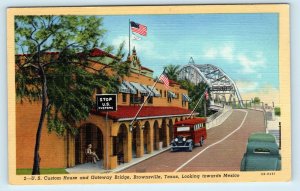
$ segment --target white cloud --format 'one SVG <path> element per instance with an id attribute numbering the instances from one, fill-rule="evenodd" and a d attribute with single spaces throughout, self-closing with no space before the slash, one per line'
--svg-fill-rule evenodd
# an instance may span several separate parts
<path id="1" fill-rule="evenodd" d="M 251 59 L 247 56 L 245 54 L 241 54 L 237 56 L 237 60 L 238 62 L 242 67 L 242 72 L 247 74 L 251 73 L 255 73 L 258 68 L 264 68 L 265 66 L 265 60 L 263 56 L 264 55 L 255 55 L 253 59 Z"/>
<path id="2" fill-rule="evenodd" d="M 218 50 L 214 48 L 210 48 L 206 50 L 205 49 L 204 55 L 205 57 L 211 59 L 215 59 L 216 58 L 218 54 Z"/>
<path id="3" fill-rule="evenodd" d="M 132 50 L 134 46 L 136 50 L 139 57 L 140 56 L 149 57 L 147 58 L 155 57 L 155 59 L 159 59 L 162 60 L 167 59 L 165 60 L 170 60 L 170 58 L 174 58 L 172 56 L 176 57 L 176 53 L 175 55 L 169 55 L 171 54 L 166 55 L 160 52 L 157 52 L 155 48 L 155 46 L 152 41 L 147 40 L 144 38 L 138 41 L 132 40 L 131 39 L 131 44 L 130 49 Z M 112 41 L 112 45 L 116 47 L 118 47 L 121 43 L 125 41 L 125 45 L 124 50 L 126 52 L 128 52 L 129 48 L 128 43 L 128 36 L 119 36 Z"/>
<path id="4" fill-rule="evenodd" d="M 112 45 L 115 47 L 119 47 L 120 44 L 124 42 L 125 42 L 124 50 L 127 52 L 128 52 L 128 36 L 118 36 L 118 37 L 113 39 L 112 41 Z"/>
<path id="5" fill-rule="evenodd" d="M 255 97 L 259 97 L 261 101 L 268 104 L 268 105 L 272 105 L 273 103 L 274 102 L 278 107 L 279 103 L 279 89 L 274 87 L 270 84 L 266 84 L 260 85 L 259 82 L 245 81 L 236 81 L 236 84 L 238 88 L 243 100 L 250 100 L 254 98 Z"/>
<path id="6" fill-rule="evenodd" d="M 241 94 L 242 93 L 252 92 L 257 90 L 259 86 L 258 82 L 244 81 L 237 81 L 236 84 Z"/>
<path id="7" fill-rule="evenodd" d="M 229 45 L 226 45 L 226 46 L 221 49 L 220 48 L 220 53 L 221 55 L 224 59 L 232 61 L 234 57 L 233 54 L 233 47 Z"/>
<path id="8" fill-rule="evenodd" d="M 232 61 L 234 58 L 234 46 L 230 44 L 226 44 L 217 48 L 213 47 L 212 47 L 205 49 L 203 52 L 204 57 L 208 59 L 214 59 L 219 58 L 224 59 L 228 61 Z"/>
<path id="9" fill-rule="evenodd" d="M 234 44 L 224 44 L 217 47 L 211 47 L 207 48 L 202 51 L 205 58 L 209 60 L 218 59 L 222 59 L 228 63 L 232 63 L 239 64 L 240 66 L 240 71 L 245 74 L 248 74 L 257 72 L 257 69 L 263 68 L 266 66 L 264 53 L 260 51 L 248 53 L 248 54 L 240 52 L 236 50 Z M 258 76 L 259 79 L 262 76 Z"/>
<path id="10" fill-rule="evenodd" d="M 269 84 L 266 84 L 260 87 L 255 91 L 251 91 L 242 93 L 241 94 L 243 100 L 250 100 L 254 98 L 255 97 L 259 97 L 262 102 L 271 106 L 272 106 L 274 102 L 275 106 L 279 106 L 280 103 L 279 98 L 279 91 L 278 89 L 273 87 L 273 86 Z M 240 91 L 240 88 L 239 89 Z"/>

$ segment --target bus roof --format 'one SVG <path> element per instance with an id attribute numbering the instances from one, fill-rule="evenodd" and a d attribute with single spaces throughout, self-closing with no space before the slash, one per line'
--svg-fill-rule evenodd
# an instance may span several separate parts
<path id="1" fill-rule="evenodd" d="M 192 125 L 201 123 L 205 123 L 206 122 L 206 118 L 191 118 L 193 119 L 188 119 L 181 121 L 176 122 L 174 125 L 178 126 L 179 125 Z"/>

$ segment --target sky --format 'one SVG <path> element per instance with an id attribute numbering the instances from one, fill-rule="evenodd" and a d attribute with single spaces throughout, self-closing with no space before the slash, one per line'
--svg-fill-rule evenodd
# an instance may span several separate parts
<path id="1" fill-rule="evenodd" d="M 154 76 L 159 76 L 165 66 L 169 64 L 180 65 L 187 65 L 192 56 L 196 64 L 212 64 L 219 67 L 236 82 L 236 83 L 244 100 L 256 95 L 278 102 L 279 83 L 278 70 L 278 14 L 274 13 L 256 13 L 254 14 L 196 14 L 174 15 L 137 15 L 115 16 L 104 16 L 103 26 L 107 31 L 104 41 L 110 44 L 117 46 L 124 41 L 125 43 L 125 52 L 128 53 L 129 19 L 140 24 L 147 26 L 148 32 L 147 37 L 139 36 L 143 39 L 139 41 L 131 39 L 131 50 L 134 45 L 142 65 L 154 70 Z"/>

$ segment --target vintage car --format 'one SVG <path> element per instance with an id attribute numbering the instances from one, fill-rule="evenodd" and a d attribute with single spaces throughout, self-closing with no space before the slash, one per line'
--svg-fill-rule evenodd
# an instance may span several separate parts
<path id="1" fill-rule="evenodd" d="M 187 150 L 191 152 L 195 144 L 199 144 L 201 147 L 204 143 L 204 141 L 207 137 L 206 126 L 206 118 L 194 118 L 192 119 L 188 119 L 174 123 L 174 138 L 171 142 L 171 151 L 180 150 L 178 149 L 183 149 Z"/>
<path id="2" fill-rule="evenodd" d="M 281 156 L 274 136 L 270 134 L 262 133 L 254 133 L 248 138 L 248 142 L 246 152 L 243 157 L 241 164 L 240 170 L 243 171 L 268 171 L 281 170 Z"/>

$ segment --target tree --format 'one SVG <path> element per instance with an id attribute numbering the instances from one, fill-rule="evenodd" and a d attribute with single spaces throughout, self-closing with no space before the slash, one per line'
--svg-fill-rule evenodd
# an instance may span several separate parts
<path id="1" fill-rule="evenodd" d="M 169 79 L 179 82 L 179 83 L 181 86 L 181 88 L 188 90 L 188 94 L 191 99 L 191 101 L 189 104 L 189 109 L 192 110 L 194 109 L 198 101 L 204 92 L 207 87 L 207 84 L 203 83 L 200 83 L 196 85 L 186 79 L 184 80 L 179 80 L 178 77 L 179 73 L 180 65 L 175 65 L 169 64 L 171 65 L 167 65 L 166 68 L 165 72 L 167 75 Z M 209 107 L 209 101 L 205 101 L 205 98 L 203 98 L 195 110 L 195 112 L 198 112 L 200 116 L 204 116 L 205 114 L 210 113 L 208 109 Z M 204 104 L 206 104 L 206 113 L 204 110 Z"/>
<path id="2" fill-rule="evenodd" d="M 191 101 L 189 104 L 189 109 L 192 110 L 193 110 L 196 106 L 195 113 L 196 112 L 198 112 L 200 116 L 204 116 L 205 115 L 205 111 L 204 104 L 206 104 L 206 114 L 210 114 L 210 111 L 208 110 L 209 106 L 209 101 L 206 101 L 204 96 L 203 98 L 200 102 L 196 108 L 197 101 L 198 102 L 205 90 L 208 86 L 207 84 L 202 82 L 196 85 L 195 85 L 191 82 L 188 80 L 180 80 L 179 82 L 182 88 L 188 90 L 188 95 L 191 99 Z"/>
<path id="3" fill-rule="evenodd" d="M 259 104 L 260 102 L 260 98 L 258 97 L 254 97 L 253 102 L 255 104 Z"/>
<path id="4" fill-rule="evenodd" d="M 93 65 L 89 61 L 90 50 L 96 47 L 100 47 L 109 53 L 115 49 L 111 46 L 106 46 L 101 40 L 105 32 L 102 26 L 102 18 L 91 16 L 16 16 L 15 21 L 16 65 L 16 95 L 22 104 L 24 100 L 35 101 L 40 101 L 42 105 L 37 129 L 32 174 L 40 174 L 39 160 L 40 161 L 39 151 L 42 127 L 46 117 L 48 121 L 48 132 L 54 131 L 59 135 L 64 135 L 66 131 L 76 133 L 75 127 L 78 122 L 87 118 L 94 104 L 93 96 L 96 88 L 100 87 L 104 87 L 110 92 L 116 92 L 121 77 L 128 74 L 129 70 L 129 64 L 121 61 L 124 55 L 122 51 L 124 44 L 121 44 L 116 54 L 116 57 L 100 68 Z M 107 67 L 118 73 L 118 76 L 109 76 L 106 71 Z M 105 59 L 105 56 L 99 59 Z"/>
<path id="5" fill-rule="evenodd" d="M 281 111 L 280 107 L 276 107 L 274 108 L 275 114 L 276 116 L 280 116 L 281 115 Z"/>
<path id="6" fill-rule="evenodd" d="M 171 65 L 167 65 L 166 68 L 165 73 L 167 74 L 168 78 L 172 80 L 177 81 L 178 78 L 177 78 L 179 74 L 179 71 L 180 65 L 175 65 L 169 64 Z"/>

